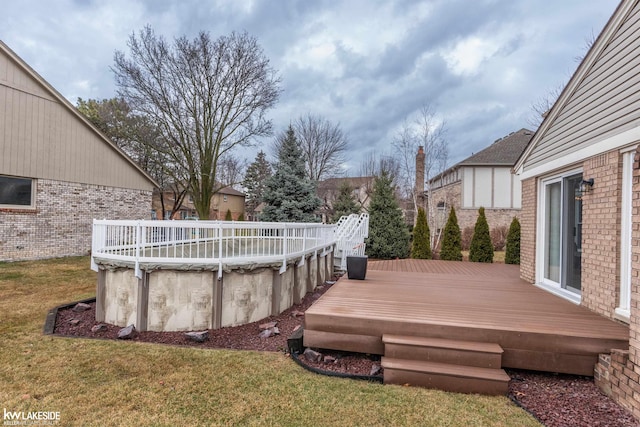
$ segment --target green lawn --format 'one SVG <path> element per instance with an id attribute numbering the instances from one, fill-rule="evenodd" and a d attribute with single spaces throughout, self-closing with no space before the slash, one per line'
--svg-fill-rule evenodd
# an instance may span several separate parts
<path id="1" fill-rule="evenodd" d="M 9 411 L 61 411 L 61 425 L 192 426 L 210 425 L 323 426 L 402 426 L 535 426 L 540 424 L 506 398 L 455 394 L 409 387 L 391 386 L 318 376 L 302 369 L 283 354 L 222 350 L 204 350 L 137 343 L 60 338 L 42 335 L 42 328 L 48 309 L 61 304 L 94 296 L 96 275 L 89 268 L 89 259 L 84 257 L 19 263 L 0 263 L 0 406 Z"/>

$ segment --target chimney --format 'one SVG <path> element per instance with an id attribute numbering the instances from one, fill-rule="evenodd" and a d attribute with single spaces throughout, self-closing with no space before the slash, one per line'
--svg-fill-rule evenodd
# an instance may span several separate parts
<path id="1" fill-rule="evenodd" d="M 424 196 L 425 174 L 425 155 L 424 151 L 423 146 L 420 146 L 417 153 L 416 158 L 416 183 L 415 181 L 416 196 L 418 201 L 422 200 Z"/>

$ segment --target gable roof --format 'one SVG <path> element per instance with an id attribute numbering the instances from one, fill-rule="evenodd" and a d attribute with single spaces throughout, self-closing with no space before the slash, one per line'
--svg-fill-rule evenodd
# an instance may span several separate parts
<path id="1" fill-rule="evenodd" d="M 459 165 L 498 165 L 513 166 L 527 146 L 534 133 L 533 131 L 523 128 L 504 137 L 495 141 L 492 145 L 460 162 Z"/>
<path id="2" fill-rule="evenodd" d="M 555 103 L 544 119 L 528 146 L 514 166 L 514 171 L 524 179 L 574 164 L 600 153 L 622 147 L 640 139 L 640 112 L 638 101 L 640 58 L 636 53 L 640 44 L 640 33 L 637 29 L 640 24 L 640 3 L 636 0 L 622 0 L 562 91 Z"/>
<path id="3" fill-rule="evenodd" d="M 492 145 L 472 155 L 430 179 L 426 182 L 432 183 L 437 180 L 462 166 L 513 166 L 526 147 L 533 136 L 534 132 L 527 129 L 523 128 L 495 141 Z"/>
<path id="4" fill-rule="evenodd" d="M 35 83 L 27 82 L 28 87 L 27 94 L 37 96 L 49 100 L 54 101 L 81 123 L 83 127 L 90 129 L 90 134 L 92 134 L 107 147 L 123 160 L 125 164 L 142 177 L 142 182 L 147 181 L 153 187 L 158 187 L 158 185 L 152 177 L 137 164 L 113 142 L 102 133 L 63 96 L 0 39 L 0 55 L 4 55 Z M 11 89 L 24 91 L 22 87 L 17 87 L 7 81 L 0 85 Z M 111 171 L 112 174 L 122 174 L 122 170 Z"/>

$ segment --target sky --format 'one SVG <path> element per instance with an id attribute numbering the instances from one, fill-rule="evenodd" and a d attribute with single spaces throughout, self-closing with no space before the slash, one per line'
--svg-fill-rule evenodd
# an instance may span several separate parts
<path id="1" fill-rule="evenodd" d="M 201 31 L 209 32 L 213 39 L 244 30 L 257 39 L 272 67 L 280 74 L 282 92 L 276 106 L 267 112 L 277 133 L 301 115 L 313 114 L 340 125 L 349 142 L 342 174 L 357 176 L 361 161 L 371 155 L 393 155 L 392 142 L 404 124 L 413 123 L 425 105 L 435 111 L 435 120 L 444 122 L 451 166 L 512 132 L 531 127 L 532 104 L 567 82 L 579 64 L 576 58 L 585 55 L 588 41 L 596 38 L 618 5 L 618 0 L 458 0 L 147 0 L 34 0 L 3 1 L 0 19 L 0 39 L 74 105 L 78 97 L 100 99 L 117 96 L 111 68 L 115 51 L 127 52 L 127 38 L 147 25 L 168 40 L 183 36 L 193 38 Z M 237 152 L 251 162 L 260 148 L 268 152 L 273 138 L 263 138 L 251 149 Z"/>

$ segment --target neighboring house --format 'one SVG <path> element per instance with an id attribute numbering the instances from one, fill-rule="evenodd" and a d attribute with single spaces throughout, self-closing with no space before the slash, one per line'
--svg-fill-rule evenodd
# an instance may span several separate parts
<path id="1" fill-rule="evenodd" d="M 533 136 L 533 131 L 522 129 L 496 141 L 492 145 L 460 162 L 431 179 L 427 183 L 431 191 L 424 194 L 428 208 L 431 232 L 439 233 L 445 226 L 451 206 L 455 208 L 460 229 L 473 228 L 477 219 L 479 207 L 484 207 L 490 229 L 509 226 L 514 217 L 519 217 L 521 205 L 521 187 L 519 177 L 512 174 L 512 168 Z"/>
<path id="2" fill-rule="evenodd" d="M 217 192 L 211 200 L 209 220 L 224 220 L 227 212 L 230 211 L 234 221 L 242 215 L 244 215 L 245 201 L 245 194 L 230 187 L 224 187 Z M 164 191 L 164 212 L 163 212 L 159 191 L 153 193 L 153 201 L 151 215 L 153 219 L 190 219 L 198 216 L 191 196 L 187 195 L 179 209 L 171 215 L 175 201 L 173 191 Z"/>
<path id="3" fill-rule="evenodd" d="M 329 222 L 333 214 L 333 204 L 339 195 L 340 187 L 346 182 L 352 189 L 352 194 L 353 198 L 363 211 L 367 210 L 369 205 L 375 179 L 375 177 L 344 177 L 340 178 L 330 178 L 318 183 L 317 193 L 322 202 L 320 209 L 323 223 Z"/>
<path id="4" fill-rule="evenodd" d="M 154 181 L 129 158 L 76 110 L 69 102 L 0 40 L 0 261 L 8 261 L 88 254 L 91 247 L 92 220 L 96 218 L 119 219 L 137 219 L 148 218 Z"/>
<path id="5" fill-rule="evenodd" d="M 640 2 L 624 0 L 620 4 L 549 112 L 524 153 L 515 166 L 515 171 L 522 179 L 523 195 L 521 241 L 521 277 L 561 297 L 607 317 L 628 324 L 630 328 L 629 348 L 613 349 L 611 355 L 602 355 L 595 372 L 597 385 L 640 418 L 640 151 Z"/>

